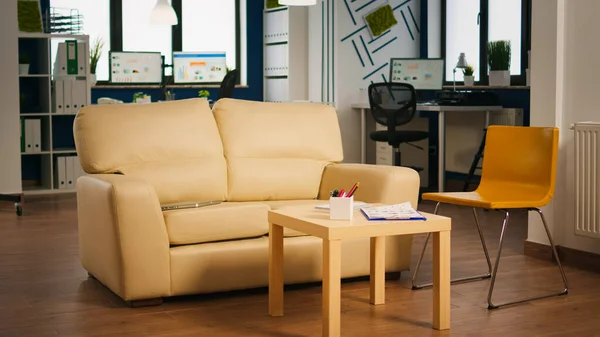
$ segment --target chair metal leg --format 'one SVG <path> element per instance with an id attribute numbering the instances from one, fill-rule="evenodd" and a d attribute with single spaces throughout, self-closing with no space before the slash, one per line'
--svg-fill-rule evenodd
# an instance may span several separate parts
<path id="1" fill-rule="evenodd" d="M 479 234 L 488 267 L 488 272 L 484 274 L 459 278 L 451 280 L 451 283 L 458 283 L 477 280 L 486 279 L 491 277 L 491 273 L 492 267 L 491 262 L 481 227 L 478 218 L 475 207 L 473 209 L 473 213 L 476 224 L 477 229 Z M 432 283 L 427 283 L 419 285 L 416 282 L 418 274 L 426 249 L 431 233 L 428 233 L 419 259 L 412 277 L 412 289 L 415 290 L 424 288 L 432 286 Z M 439 205 L 440 203 L 438 202 L 434 211 L 434 215 L 438 213 Z"/>
<path id="2" fill-rule="evenodd" d="M 539 296 L 531 297 L 524 299 L 507 302 L 499 304 L 494 304 L 492 301 L 492 296 L 496 277 L 500 260 L 504 236 L 505 234 L 510 214 L 508 210 L 505 211 L 505 217 L 500 237 L 498 252 L 492 275 L 487 301 L 488 301 L 488 309 L 494 309 L 513 304 L 523 303 L 528 301 L 546 298 L 556 296 L 568 294 L 568 284 L 566 276 L 563 269 L 551 235 L 546 223 L 545 218 L 541 210 L 536 208 L 537 209 L 530 209 L 537 211 L 541 219 L 552 249 L 554 257 L 556 261 L 563 280 L 564 287 L 562 291 L 554 293 Z"/>

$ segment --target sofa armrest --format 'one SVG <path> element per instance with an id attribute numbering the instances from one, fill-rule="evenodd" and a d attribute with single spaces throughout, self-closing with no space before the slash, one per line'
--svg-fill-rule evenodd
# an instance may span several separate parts
<path id="1" fill-rule="evenodd" d="M 77 195 L 80 256 L 83 267 L 97 279 L 126 301 L 157 298 L 170 295 L 170 256 L 168 235 L 157 195 L 153 187 L 142 180 L 121 175 L 111 174 L 95 174 L 79 178 L 76 185 Z"/>
<path id="2" fill-rule="evenodd" d="M 354 183 L 360 182 L 359 188 L 354 195 L 354 200 L 370 203 L 396 204 L 410 201 L 413 207 L 417 208 L 419 195 L 420 179 L 419 174 L 414 170 L 410 168 L 381 165 L 357 164 L 333 164 L 326 167 L 324 171 L 319 194 L 319 199 L 328 199 L 331 190 L 343 188 L 347 190 L 352 187 Z"/>

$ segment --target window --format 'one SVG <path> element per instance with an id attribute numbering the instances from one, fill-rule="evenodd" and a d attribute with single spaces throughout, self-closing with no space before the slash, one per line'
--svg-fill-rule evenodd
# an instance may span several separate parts
<path id="1" fill-rule="evenodd" d="M 149 22 L 150 14 L 156 3 L 155 1 L 122 0 L 122 51 L 151 52 L 160 52 L 164 57 L 165 64 L 172 64 L 172 30 L 171 26 L 165 25 L 154 25 Z"/>
<path id="2" fill-rule="evenodd" d="M 478 21 L 478 17 L 480 9 L 480 0 L 452 0 L 453 5 L 447 7 L 446 32 L 446 58 L 445 62 L 446 66 L 446 81 L 453 81 L 453 71 L 461 53 L 465 53 L 465 57 L 468 63 L 476 69 L 479 69 L 479 45 L 480 35 Z M 456 81 L 463 81 L 463 73 L 461 69 L 457 69 L 456 74 Z M 479 80 L 478 74 L 475 74 L 475 81 Z"/>
<path id="3" fill-rule="evenodd" d="M 215 51 L 226 51 L 226 57 L 227 67 L 231 69 L 236 68 L 237 53 L 236 46 L 236 25 L 231 23 L 236 22 L 236 8 L 234 1 L 214 1 L 182 0 L 182 51 L 198 52 Z"/>
<path id="4" fill-rule="evenodd" d="M 521 0 L 489 0 L 488 41 L 507 40 L 511 41 L 511 58 L 510 71 L 511 75 L 520 75 L 521 73 L 521 21 Z"/>
<path id="5" fill-rule="evenodd" d="M 61 13 L 65 13 L 69 14 L 71 9 L 76 9 L 83 18 L 83 26 L 82 33 L 90 36 L 90 43 L 93 43 L 96 38 L 102 38 L 104 45 L 103 51 L 96 70 L 97 80 L 102 81 L 107 81 L 109 76 L 108 65 L 108 52 L 110 49 L 110 11 L 109 0 L 84 1 L 78 0 L 51 0 L 51 6 Z M 51 46 L 52 53 L 51 56 L 51 64 L 54 65 L 58 43 L 62 41 L 53 38 Z"/>
<path id="6" fill-rule="evenodd" d="M 83 18 L 83 34 L 89 35 L 92 43 L 98 36 L 104 40 L 105 46 L 97 68 L 97 80 L 100 82 L 109 80 L 109 69 L 108 51 L 148 51 L 161 52 L 167 64 L 172 64 L 172 51 L 225 51 L 228 68 L 241 70 L 240 49 L 240 0 L 169 0 L 179 19 L 179 24 L 175 26 L 152 25 L 148 20 L 157 0 L 85 0 L 50 0 L 50 6 L 54 8 L 78 9 Z M 171 68 L 166 68 L 166 75 L 170 76 Z M 54 51 L 57 46 L 53 44 Z"/>
<path id="7" fill-rule="evenodd" d="M 445 59 L 445 81 L 450 84 L 453 80 L 453 70 L 461 53 L 465 53 L 467 62 L 475 68 L 474 78 L 481 84 L 488 84 L 487 45 L 488 41 L 507 40 L 511 41 L 511 61 L 510 70 L 512 84 L 525 84 L 525 72 L 528 62 L 528 56 L 527 52 L 530 48 L 530 24 L 531 0 L 442 0 L 442 25 L 443 33 L 442 54 Z M 463 81 L 463 75 L 461 70 L 457 68 L 456 77 L 457 82 Z"/>

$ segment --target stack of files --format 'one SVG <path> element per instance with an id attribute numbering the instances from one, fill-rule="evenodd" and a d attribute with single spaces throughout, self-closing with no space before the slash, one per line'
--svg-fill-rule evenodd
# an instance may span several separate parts
<path id="1" fill-rule="evenodd" d="M 21 153 L 38 153 L 42 151 L 41 142 L 41 119 L 33 119 L 21 117 Z"/>
<path id="2" fill-rule="evenodd" d="M 87 80 L 69 79 L 57 79 L 54 81 L 53 92 L 53 112 L 60 114 L 76 114 L 79 109 L 87 105 Z"/>
<path id="3" fill-rule="evenodd" d="M 53 74 L 55 77 L 74 76 L 87 76 L 89 53 L 87 45 L 84 41 L 68 40 L 67 41 L 59 43 L 56 51 L 56 55 Z"/>
<path id="4" fill-rule="evenodd" d="M 269 12 L 265 17 L 264 42 L 267 43 L 273 43 L 284 42 L 288 40 L 288 34 L 289 10 L 278 10 L 280 11 Z"/>
<path id="5" fill-rule="evenodd" d="M 80 162 L 78 156 L 57 156 L 56 159 L 55 172 L 57 185 L 58 189 L 74 189 L 76 182 L 78 178 L 85 175 L 85 173 L 81 167 Z"/>
<path id="6" fill-rule="evenodd" d="M 285 44 L 267 45 L 265 49 L 266 56 L 265 59 L 265 76 L 288 76 L 288 43 Z"/>
<path id="7" fill-rule="evenodd" d="M 368 220 L 373 221 L 379 220 L 383 221 L 394 220 L 426 220 L 426 218 L 413 208 L 410 202 L 406 202 L 406 203 L 391 205 L 371 207 L 365 207 L 361 208 L 361 211 L 365 216 Z"/>

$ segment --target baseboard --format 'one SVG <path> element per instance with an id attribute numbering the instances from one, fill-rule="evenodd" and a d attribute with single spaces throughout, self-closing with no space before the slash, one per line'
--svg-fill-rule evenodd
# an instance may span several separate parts
<path id="1" fill-rule="evenodd" d="M 557 251 L 562 264 L 581 269 L 597 272 L 600 270 L 600 255 L 557 245 Z M 545 260 L 553 261 L 552 251 L 549 245 L 542 244 L 528 241 L 525 241 L 524 248 L 524 254 L 533 257 Z"/>

